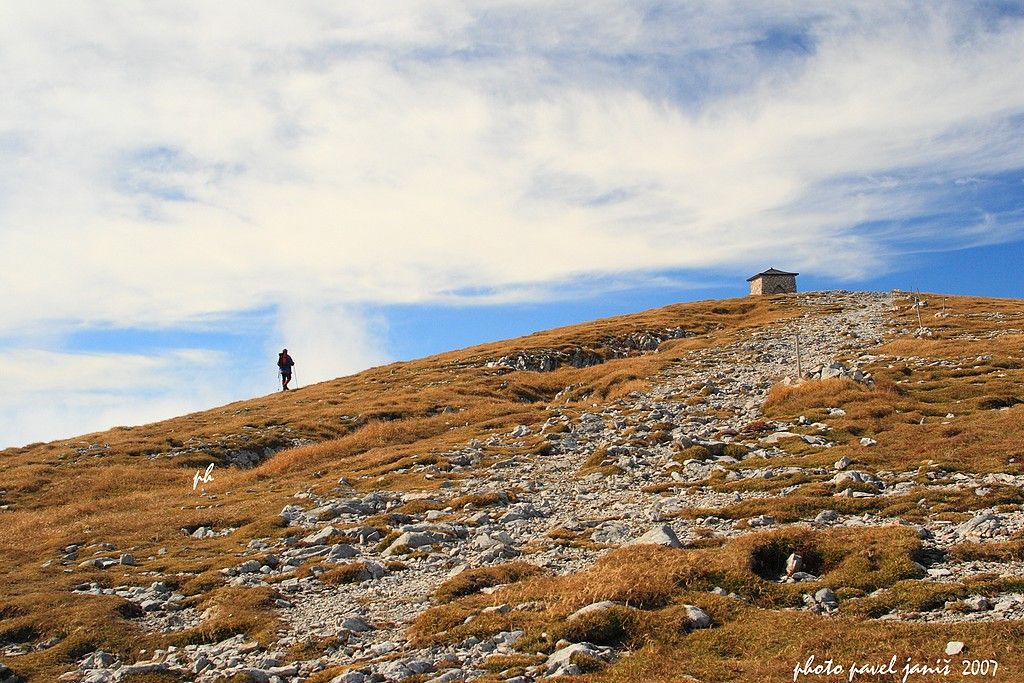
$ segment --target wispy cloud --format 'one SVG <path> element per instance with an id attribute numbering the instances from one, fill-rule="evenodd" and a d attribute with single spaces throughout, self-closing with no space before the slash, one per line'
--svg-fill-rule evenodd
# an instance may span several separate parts
<path id="1" fill-rule="evenodd" d="M 69 436 L 122 424 L 132 424 L 171 417 L 212 401 L 224 401 L 228 396 L 209 375 L 219 375 L 226 362 L 223 355 L 199 349 L 179 349 L 151 354 L 107 353 L 63 353 L 26 349 L 6 350 L 0 357 L 0 375 L 4 378 L 5 390 L 0 396 L 0 414 L 4 418 L 3 437 L 4 445 Z"/>
<path id="2" fill-rule="evenodd" d="M 257 308 L 287 311 L 293 322 L 352 348 L 343 355 L 370 363 L 385 358 L 373 326 L 354 313 L 367 304 L 518 300 L 550 296 L 554 284 L 590 277 L 778 265 L 853 279 L 895 266 L 901 252 L 1021 238 L 1024 229 L 1019 207 L 975 197 L 976 183 L 1023 168 L 1024 21 L 988 3 L 669 3 L 409 2 L 390 5 L 239 3 L 148 5 L 93 3 L 54 10 L 21 2 L 0 6 L 0 285 L 4 292 L 0 334 L 56 333 L 82 325 L 172 326 Z M 343 330 L 320 324 L 345 310 Z"/>
<path id="3" fill-rule="evenodd" d="M 298 383 L 305 384 L 322 381 L 384 363 L 389 360 L 379 341 L 387 336 L 386 321 L 379 317 L 370 316 L 352 307 L 302 301 L 290 301 L 283 304 L 278 320 L 277 338 L 281 343 L 267 349 L 266 358 L 273 359 L 289 339 L 302 339 L 303 343 L 300 351 L 290 351 L 296 363 L 294 380 Z"/>

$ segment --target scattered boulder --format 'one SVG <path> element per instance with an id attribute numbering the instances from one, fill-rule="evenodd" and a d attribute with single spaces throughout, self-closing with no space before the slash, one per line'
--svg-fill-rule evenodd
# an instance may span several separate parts
<path id="1" fill-rule="evenodd" d="M 250 559 L 243 563 L 237 567 L 237 573 L 242 574 L 254 573 L 259 572 L 262 565 L 258 560 Z"/>
<path id="2" fill-rule="evenodd" d="M 608 609 L 615 606 L 623 604 L 617 601 L 606 600 L 587 605 L 577 610 L 568 616 L 567 621 L 571 622 L 583 616 Z"/>
<path id="3" fill-rule="evenodd" d="M 356 557 L 357 553 L 353 547 L 348 544 L 336 544 L 328 551 L 327 556 L 328 559 L 336 561 L 343 559 L 348 559 Z"/>
<path id="4" fill-rule="evenodd" d="M 546 661 L 546 676 L 576 675 L 582 672 L 573 664 L 572 660 L 582 656 L 607 661 L 606 650 L 586 642 L 569 644 L 557 650 L 550 655 Z"/>
<path id="5" fill-rule="evenodd" d="M 350 671 L 339 675 L 331 679 L 330 683 L 364 683 L 367 679 L 366 675 L 359 671 Z"/>
<path id="6" fill-rule="evenodd" d="M 772 526 L 776 524 L 776 518 L 766 515 L 759 515 L 748 520 L 748 525 L 754 528 Z"/>
<path id="7" fill-rule="evenodd" d="M 101 669 L 110 667 L 115 662 L 115 657 L 111 654 L 100 650 L 92 653 L 85 657 L 80 663 L 81 668 L 88 669 Z"/>
<path id="8" fill-rule="evenodd" d="M 831 588 L 825 587 L 815 592 L 814 597 L 816 601 L 822 604 L 838 604 L 838 599 Z"/>
<path id="9" fill-rule="evenodd" d="M 993 610 L 993 604 L 987 597 L 980 595 L 977 595 L 966 598 L 963 602 L 966 609 L 971 612 L 978 612 Z"/>
<path id="10" fill-rule="evenodd" d="M 373 630 L 373 628 L 364 618 L 357 616 L 347 618 L 342 622 L 341 626 L 344 630 L 356 633 L 360 633 Z"/>
<path id="11" fill-rule="evenodd" d="M 655 544 L 679 549 L 682 545 L 674 531 L 669 525 L 660 525 L 655 527 L 641 536 L 627 543 L 627 545 Z"/>
<path id="12" fill-rule="evenodd" d="M 335 536 L 341 535 L 341 532 L 336 528 L 332 526 L 327 526 L 316 532 L 312 533 L 301 539 L 300 543 L 306 545 L 312 546 L 325 544 L 329 540 Z"/>
<path id="13" fill-rule="evenodd" d="M 699 629 L 710 628 L 712 625 L 712 618 L 702 609 L 693 605 L 687 604 L 683 606 L 687 615 L 687 626 L 691 629 Z"/>
<path id="14" fill-rule="evenodd" d="M 613 522 L 603 524 L 591 534 L 591 540 L 597 543 L 620 544 L 625 543 L 631 530 L 626 525 Z"/>
<path id="15" fill-rule="evenodd" d="M 801 438 L 800 434 L 787 431 L 779 431 L 760 439 L 760 442 L 766 444 L 776 444 L 781 440 L 793 438 Z"/>
<path id="16" fill-rule="evenodd" d="M 418 531 L 408 531 L 403 533 L 397 538 L 382 552 L 382 556 L 389 556 L 409 550 L 431 545 L 441 542 L 444 537 L 440 534 L 432 532 Z"/>
<path id="17" fill-rule="evenodd" d="M 829 482 L 833 484 L 839 489 L 846 485 L 851 485 L 862 484 L 880 491 L 885 485 L 876 475 L 866 472 L 851 470 L 838 472 Z"/>
<path id="18" fill-rule="evenodd" d="M 839 518 L 839 514 L 834 510 L 823 510 L 818 513 L 814 519 L 815 523 L 822 524 L 831 523 L 837 521 Z"/>
<path id="19" fill-rule="evenodd" d="M 971 519 L 955 528 L 955 532 L 958 537 L 978 539 L 991 538 L 1004 534 L 1005 530 L 1002 527 L 1001 517 L 993 513 L 985 513 Z"/>

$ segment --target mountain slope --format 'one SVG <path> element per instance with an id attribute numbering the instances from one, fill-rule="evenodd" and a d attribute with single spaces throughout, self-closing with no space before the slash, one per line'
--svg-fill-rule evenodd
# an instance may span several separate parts
<path id="1" fill-rule="evenodd" d="M 164 422 L 0 452 L 4 483 L 0 615 L 1 661 L 30 680 L 166 680 L 311 680 L 511 678 L 587 672 L 606 680 L 791 680 L 796 663 L 832 654 L 846 662 L 941 658 L 947 639 L 968 641 L 971 657 L 998 659 L 1005 672 L 1020 667 L 1021 559 L 1020 383 L 1023 306 L 1019 301 L 949 297 L 939 312 L 899 295 L 832 292 L 687 304 L 599 321 L 366 371 L 354 376 Z M 815 380 L 796 385 L 776 384 L 797 371 L 793 340 L 799 333 L 803 371 L 825 368 Z M 213 480 L 192 491 L 194 473 L 212 464 Z M 677 546 L 626 543 L 654 529 L 653 539 Z"/>

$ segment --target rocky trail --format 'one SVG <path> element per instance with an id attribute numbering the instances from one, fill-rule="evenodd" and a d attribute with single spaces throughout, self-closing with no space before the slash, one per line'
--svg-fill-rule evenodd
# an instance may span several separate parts
<path id="1" fill-rule="evenodd" d="M 416 648 L 406 639 L 408 626 L 433 603 L 438 587 L 464 571 L 521 560 L 558 575 L 583 571 L 611 549 L 636 542 L 678 546 L 705 537 L 735 537 L 782 525 L 767 515 L 740 520 L 680 515 L 687 510 L 718 508 L 748 499 L 785 495 L 789 488 L 722 491 L 706 483 L 716 476 L 727 482 L 797 476 L 834 483 L 839 497 L 886 497 L 929 486 L 983 489 L 994 484 L 1021 487 L 1024 476 L 935 473 L 928 485 L 919 483 L 918 470 L 868 472 L 846 458 L 829 467 L 772 466 L 772 460 L 789 456 L 779 443 L 796 438 L 819 450 L 831 448 L 829 423 L 767 421 L 760 410 L 772 385 L 796 374 L 795 336 L 799 335 L 803 373 L 819 378 L 842 377 L 869 384 L 874 380 L 862 367 L 883 360 L 875 349 L 892 331 L 890 294 L 827 292 L 802 295 L 789 301 L 802 312 L 796 319 L 753 329 L 728 346 L 695 350 L 656 379 L 651 390 L 574 414 L 553 400 L 546 422 L 471 442 L 446 455 L 460 477 L 437 491 L 410 493 L 383 491 L 357 496 L 344 480 L 328 496 L 300 490 L 280 514 L 292 532 L 281 539 L 253 538 L 223 580 L 241 587 L 271 586 L 281 593 L 275 607 L 283 626 L 273 647 L 265 648 L 240 636 L 217 643 L 157 651 L 130 663 L 103 652 L 93 652 L 61 680 L 94 683 L 125 680 L 137 673 L 175 671 L 199 683 L 211 683 L 244 673 L 253 681 L 298 683 L 330 667 L 349 667 L 335 682 L 426 680 L 440 682 L 471 680 L 487 673 L 483 663 L 495 654 L 510 653 L 523 631 L 507 631 L 490 638 Z M 1024 513 L 983 510 L 966 523 L 930 522 L 915 528 L 936 560 L 920 574 L 939 583 L 982 573 L 1024 576 L 1024 562 L 951 562 L 942 551 L 961 540 L 992 541 L 1024 528 Z M 107 588 L 88 582 L 75 588 L 81 594 L 117 594 L 138 605 L 147 628 L 172 632 L 196 625 L 208 616 L 177 604 L 183 599 L 154 576 L 152 586 Z M 997 598 L 971 597 L 966 610 L 886 614 L 881 619 L 916 621 L 1024 619 L 1024 595 L 1008 593 Z M 584 643 L 565 643 L 545 660 L 506 680 L 518 683 L 579 671 L 572 656 L 581 652 L 608 661 L 623 653 Z M 792 524 L 815 528 L 893 525 L 893 518 L 826 511 Z M 836 594 L 824 589 L 805 594 L 805 610 L 826 614 L 838 609 Z M 317 638 L 329 644 L 315 656 L 294 661 L 287 651 Z M 792 558 L 787 582 L 813 581 L 817 577 L 799 570 L 799 558 Z M 388 514 L 394 532 L 385 537 L 367 519 Z M 679 449 L 703 445 L 710 457 L 679 460 Z M 527 441 L 540 435 L 550 446 L 541 456 L 527 451 Z M 487 610 L 531 610 L 533 605 L 497 603 Z M 201 529 L 191 533 L 198 540 L 234 529 Z M 690 615 L 696 628 L 711 621 L 695 606 Z M 346 573 L 345 583 L 325 580 L 340 569 Z M 292 574 L 310 562 L 316 563 L 301 578 Z M 496 459 L 491 454 L 499 448 L 514 455 Z M 747 427 L 758 420 L 766 423 L 754 433 Z M 871 449 L 875 442 L 865 437 L 860 447 Z"/>

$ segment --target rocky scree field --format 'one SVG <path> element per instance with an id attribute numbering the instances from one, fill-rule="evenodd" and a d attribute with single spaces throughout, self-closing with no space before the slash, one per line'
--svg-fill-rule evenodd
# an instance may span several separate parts
<path id="1" fill-rule="evenodd" d="M 1024 301 L 837 291 L 680 304 L 369 370 L 360 374 L 162 422 L 0 452 L 0 681 L 244 681 L 365 683 L 371 681 L 788 681 L 809 657 L 850 665 L 951 660 L 954 678 L 961 660 L 997 662 L 993 680 L 1024 681 L 1024 405 Z M 213 464 L 213 480 L 192 491 L 193 475 Z"/>

